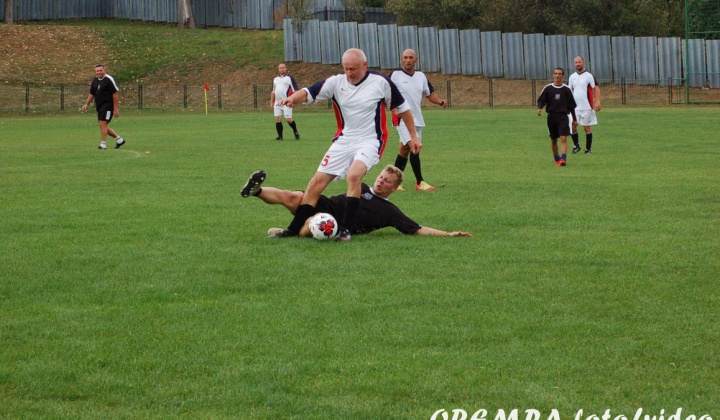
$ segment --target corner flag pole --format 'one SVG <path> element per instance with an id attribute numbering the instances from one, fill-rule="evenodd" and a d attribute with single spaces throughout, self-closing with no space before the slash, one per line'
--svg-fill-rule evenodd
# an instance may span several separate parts
<path id="1" fill-rule="evenodd" d="M 203 86 L 205 99 L 205 110 L 206 116 L 208 113 L 208 104 L 207 93 L 210 89 L 206 82 Z"/>

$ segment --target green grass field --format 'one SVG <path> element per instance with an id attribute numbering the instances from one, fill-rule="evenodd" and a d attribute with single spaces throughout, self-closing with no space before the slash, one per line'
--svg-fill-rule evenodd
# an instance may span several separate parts
<path id="1" fill-rule="evenodd" d="M 473 238 L 412 237 L 387 229 L 339 243 L 302 239 L 268 240 L 265 230 L 291 221 L 286 210 L 239 196 L 247 176 L 256 169 L 268 170 L 266 185 L 302 190 L 328 147 L 335 119 L 330 112 L 295 112 L 303 140 L 276 142 L 272 116 L 267 113 L 223 113 L 125 112 L 111 124 L 129 143 L 120 150 L 97 151 L 98 131 L 94 115 L 0 118 L 0 418 L 17 419 L 224 419 L 428 419 L 441 408 L 452 419 L 454 409 L 488 410 L 488 420 L 500 409 L 540 410 L 543 420 L 556 408 L 564 420 L 573 420 L 576 412 L 633 416 L 640 407 L 649 415 L 674 414 L 720 417 L 720 316 L 719 123 L 717 107 L 603 109 L 592 155 L 570 155 L 567 168 L 554 167 L 544 119 L 532 110 L 426 111 L 423 172 L 437 192 L 399 191 L 390 199 L 421 224 L 441 229 L 471 231 Z M 394 131 L 384 157 L 365 179 L 371 183 L 383 165 L 394 162 L 398 136 Z M 329 194 L 344 192 L 344 182 L 330 185 Z"/>

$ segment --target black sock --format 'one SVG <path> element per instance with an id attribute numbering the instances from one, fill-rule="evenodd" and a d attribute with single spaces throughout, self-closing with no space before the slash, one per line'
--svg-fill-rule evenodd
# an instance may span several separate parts
<path id="1" fill-rule="evenodd" d="M 571 136 L 574 146 L 579 147 L 579 137 L 578 132 L 574 132 L 576 133 L 571 133 Z"/>
<path id="2" fill-rule="evenodd" d="M 421 166 L 420 162 L 419 153 L 417 154 L 411 153 L 410 156 L 410 161 L 412 169 L 417 181 L 416 184 L 420 184 L 423 180 L 422 174 L 421 171 Z"/>
<path id="3" fill-rule="evenodd" d="M 295 215 L 287 230 L 291 231 L 293 234 L 298 235 L 300 231 L 306 220 L 310 217 L 315 214 L 315 207 L 311 205 L 307 204 L 301 204 L 296 211 Z"/>
<path id="4" fill-rule="evenodd" d="M 298 132 L 295 121 L 288 123 L 291 128 L 292 128 L 294 133 L 296 133 Z"/>
<path id="5" fill-rule="evenodd" d="M 283 137 L 283 126 L 281 122 L 276 122 L 276 130 L 278 134 L 278 137 L 281 138 Z"/>
<path id="6" fill-rule="evenodd" d="M 395 165 L 393 166 L 395 166 L 402 171 L 404 171 L 408 161 L 408 158 L 405 158 L 398 154 L 396 158 Z"/>
<path id="7" fill-rule="evenodd" d="M 352 197 L 347 197 L 346 199 L 345 210 L 341 227 L 346 229 L 351 230 L 354 225 L 354 221 L 356 213 L 360 203 L 360 198 Z"/>
<path id="8" fill-rule="evenodd" d="M 592 144 L 592 132 L 588 133 L 586 133 L 586 150 L 591 150 Z"/>

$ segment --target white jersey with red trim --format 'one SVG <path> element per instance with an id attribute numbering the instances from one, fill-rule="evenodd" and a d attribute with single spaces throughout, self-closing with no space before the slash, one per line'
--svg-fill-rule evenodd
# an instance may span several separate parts
<path id="1" fill-rule="evenodd" d="M 597 84 L 595 77 L 590 73 L 586 71 L 580 73 L 574 72 L 569 78 L 568 85 L 572 91 L 577 106 L 576 110 L 580 111 L 585 110 L 590 110 L 594 109 L 594 96 L 593 89 Z"/>
<path id="2" fill-rule="evenodd" d="M 283 76 L 278 76 L 274 78 L 273 83 L 273 91 L 275 94 L 275 105 L 277 105 L 279 101 L 288 97 L 298 90 L 298 86 L 293 76 L 287 74 Z"/>
<path id="3" fill-rule="evenodd" d="M 381 156 L 388 137 L 387 124 L 387 110 L 397 108 L 400 113 L 410 110 L 409 106 L 395 85 L 386 75 L 375 71 L 368 71 L 364 79 L 356 84 L 350 83 L 345 74 L 334 75 L 314 85 L 304 88 L 308 93 L 308 102 L 327 100 L 331 100 L 334 108 L 338 129 L 333 138 L 334 142 L 339 139 L 361 142 L 379 142 L 379 151 Z"/>
<path id="4" fill-rule="evenodd" d="M 421 105 L 423 98 L 429 96 L 434 90 L 424 73 L 416 70 L 412 76 L 401 69 L 399 70 L 394 70 L 390 75 L 391 80 L 394 82 L 409 105 L 414 118 L 415 127 L 424 127 L 425 125 L 421 110 Z M 402 120 L 398 124 L 405 124 Z"/>

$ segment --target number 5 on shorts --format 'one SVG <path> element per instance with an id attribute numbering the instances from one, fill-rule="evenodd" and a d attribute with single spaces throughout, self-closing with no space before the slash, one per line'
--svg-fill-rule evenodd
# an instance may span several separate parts
<path id="1" fill-rule="evenodd" d="M 330 157 L 330 155 L 325 155 L 324 159 L 322 161 L 321 166 L 325 167 L 326 166 L 328 165 Z"/>

